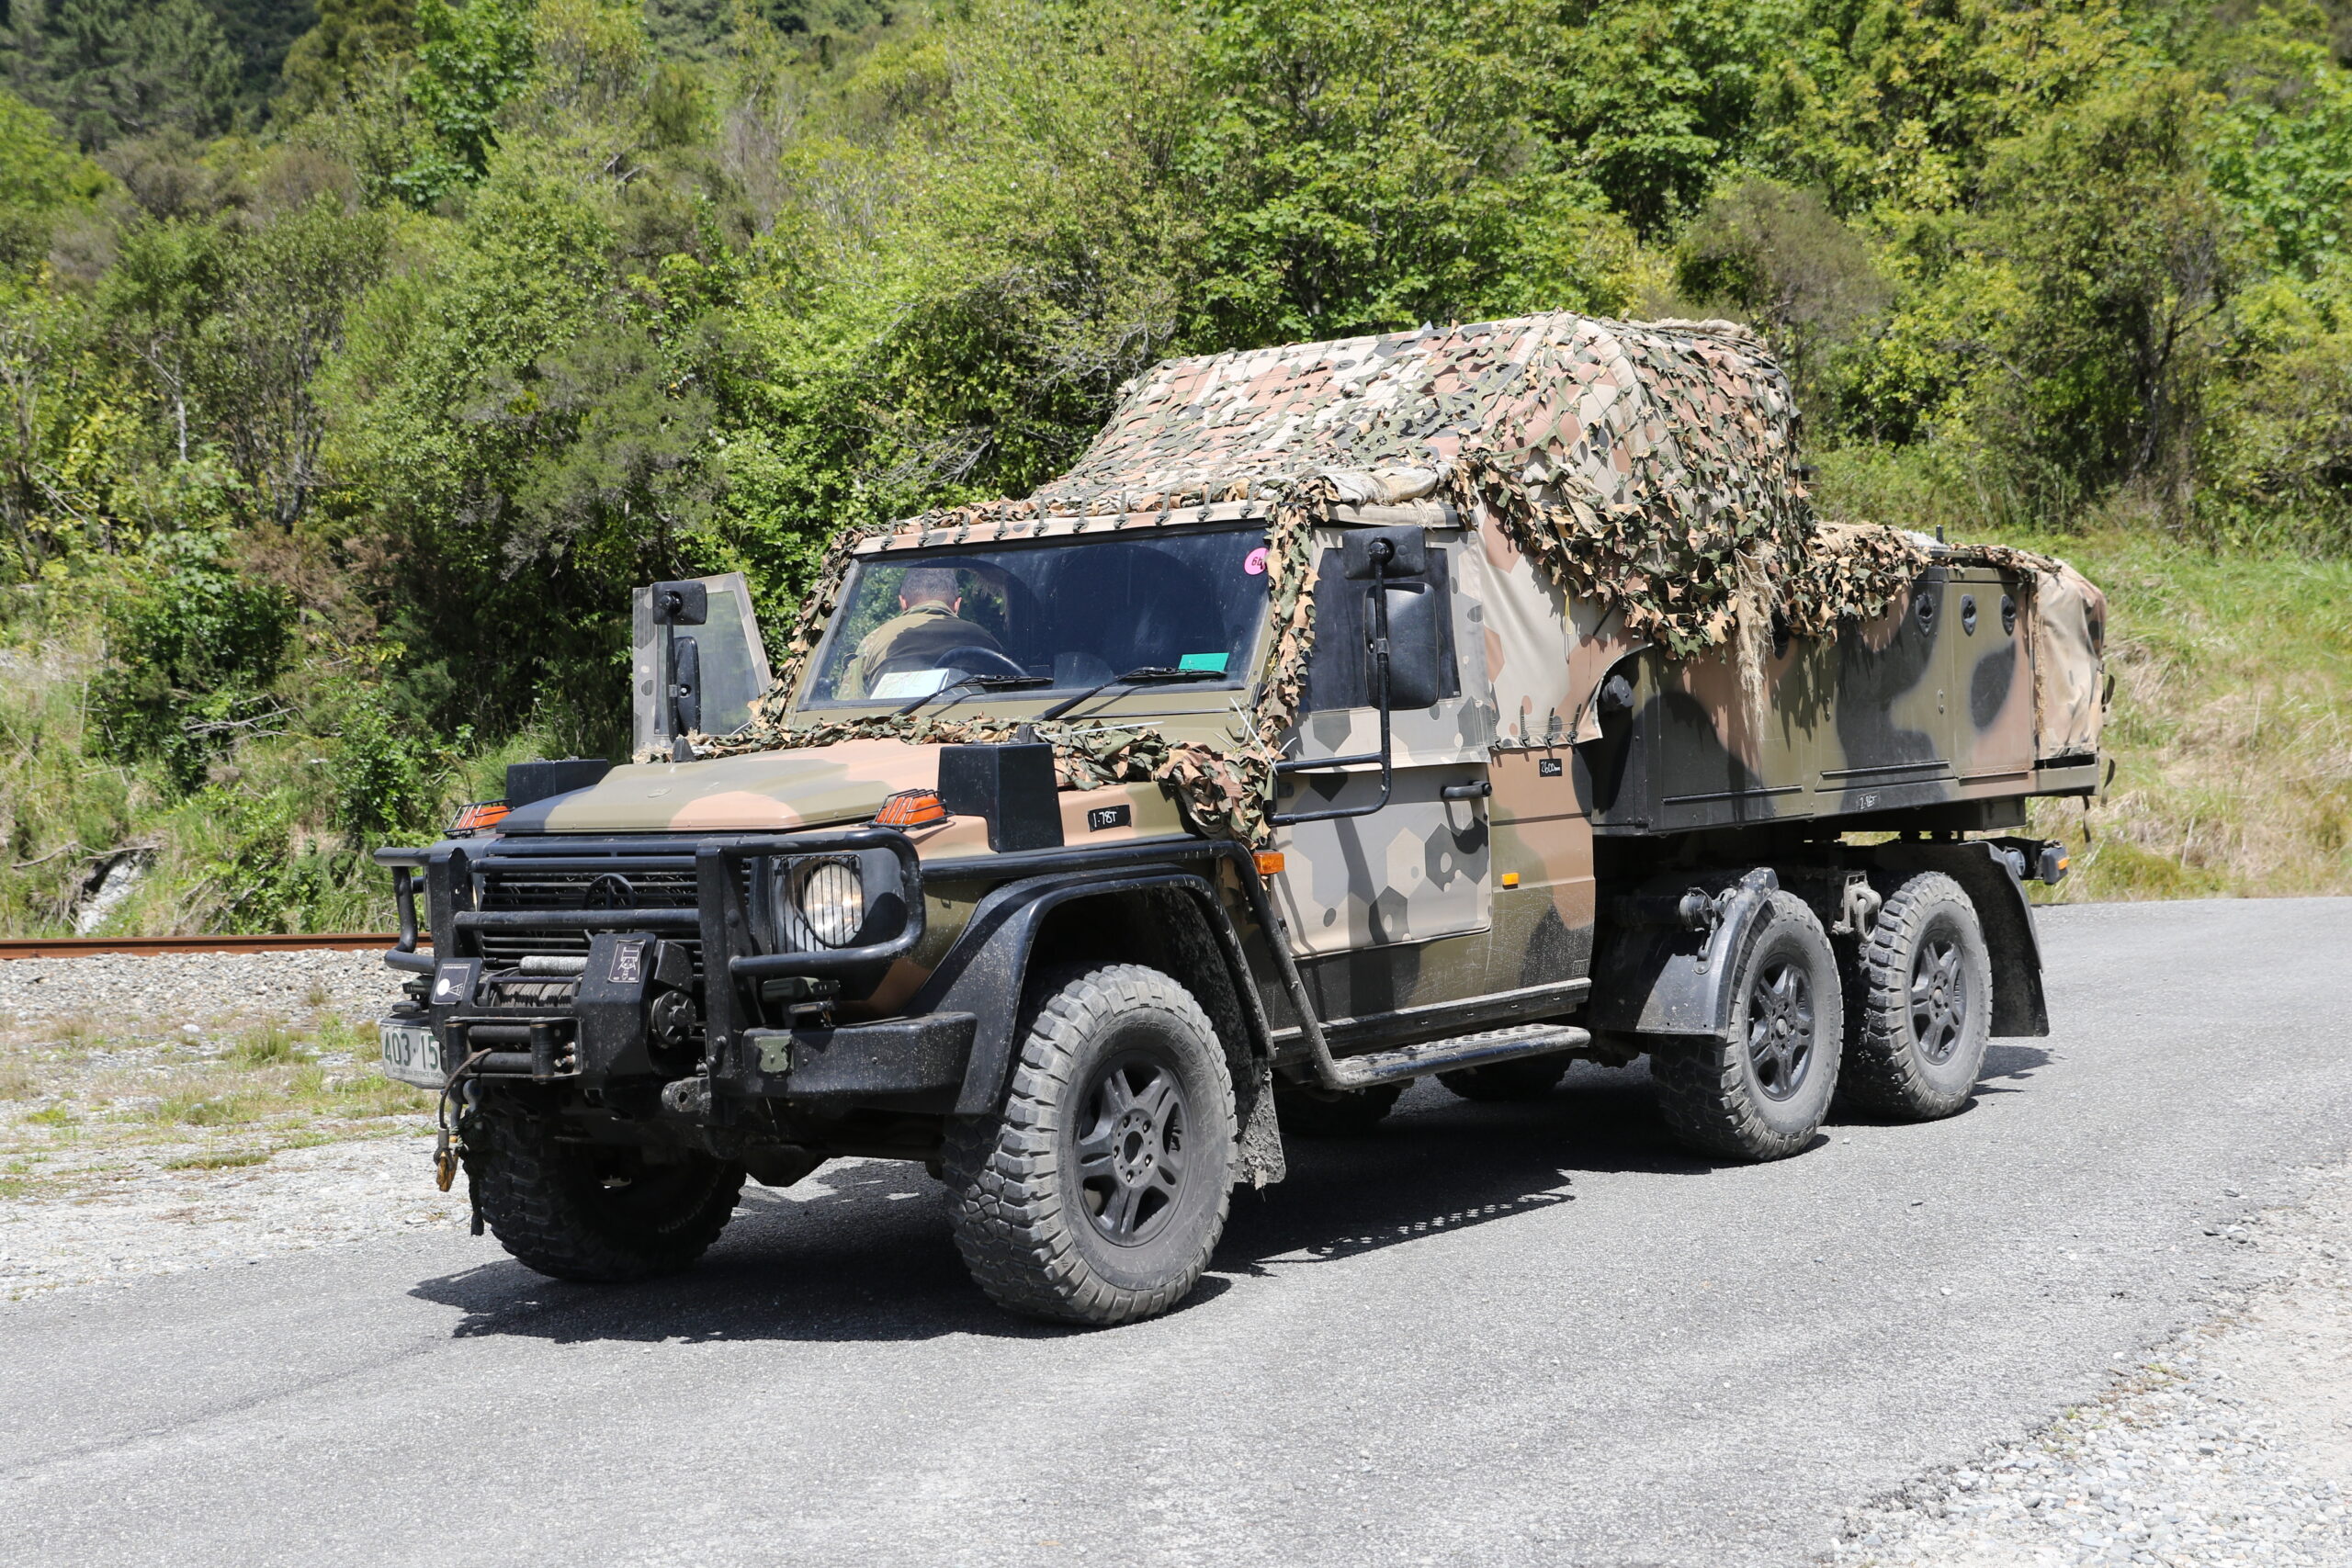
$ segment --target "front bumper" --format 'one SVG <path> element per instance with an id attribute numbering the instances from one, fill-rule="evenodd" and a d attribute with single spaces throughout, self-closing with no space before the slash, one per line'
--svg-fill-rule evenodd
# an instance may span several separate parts
<path id="1" fill-rule="evenodd" d="M 865 827 L 797 834 L 649 840 L 645 836 L 446 841 L 423 850 L 379 850 L 378 861 L 393 868 L 401 934 L 388 961 L 425 977 L 416 1019 L 430 1029 L 448 1070 L 627 1093 L 693 1074 L 733 1093 L 842 1104 L 872 1100 L 910 1108 L 953 1095 L 973 1032 L 969 1016 L 834 1028 L 825 1004 L 833 994 L 860 994 L 924 937 L 922 869 L 911 841 L 893 829 Z M 794 948 L 791 923 L 756 896 L 767 860 L 858 856 L 870 874 L 865 917 L 850 946 Z M 421 871 L 435 952 L 419 953 L 418 875 Z M 422 1070 L 387 1056 L 387 1071 L 419 1083 Z M 636 888 L 660 889 L 659 905 L 628 897 Z"/>

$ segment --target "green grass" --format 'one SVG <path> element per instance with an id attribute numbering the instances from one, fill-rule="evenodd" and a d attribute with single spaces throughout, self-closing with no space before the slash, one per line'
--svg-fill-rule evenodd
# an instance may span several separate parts
<path id="1" fill-rule="evenodd" d="M 229 1059 L 236 1066 L 249 1067 L 291 1065 L 310 1060 L 310 1055 L 291 1032 L 282 1023 L 271 1022 L 245 1032 L 229 1051 Z"/>
<path id="2" fill-rule="evenodd" d="M 266 1149 L 213 1153 L 179 1157 L 165 1161 L 164 1167 L 167 1170 L 238 1168 L 264 1164 L 271 1158 L 275 1151 Z"/>

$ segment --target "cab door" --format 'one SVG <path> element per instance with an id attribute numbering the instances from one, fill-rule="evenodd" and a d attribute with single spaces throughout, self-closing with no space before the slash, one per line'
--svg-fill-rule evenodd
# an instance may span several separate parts
<path id="1" fill-rule="evenodd" d="M 1476 604 L 1463 592 L 1459 536 L 1430 536 L 1422 591 L 1441 594 L 1440 623 L 1446 632 L 1440 700 L 1426 708 L 1392 712 L 1392 789 L 1386 805 L 1370 814 L 1277 827 L 1275 842 L 1283 861 L 1272 890 L 1301 958 L 1400 948 L 1487 931 L 1493 914 L 1487 793 L 1490 724 L 1487 707 L 1464 690 L 1459 649 L 1476 646 Z M 1336 530 L 1323 530 L 1315 599 L 1316 639 L 1290 759 L 1362 755 L 1379 749 L 1379 718 L 1367 640 L 1367 585 L 1342 575 Z M 1339 772 L 1289 774 L 1279 807 L 1286 812 L 1368 805 L 1380 797 L 1379 769 L 1367 763 Z"/>

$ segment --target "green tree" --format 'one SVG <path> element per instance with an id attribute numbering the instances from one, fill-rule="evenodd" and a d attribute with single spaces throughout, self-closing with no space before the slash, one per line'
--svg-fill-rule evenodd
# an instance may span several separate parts
<path id="1" fill-rule="evenodd" d="M 414 6 L 407 0 L 320 0 L 315 24 L 288 46 L 281 69 L 286 108 L 299 114 L 339 102 L 380 70 L 408 54 L 415 46 Z"/>
<path id="2" fill-rule="evenodd" d="M 1544 41 L 1540 97 L 1544 131 L 1573 168 L 1585 174 L 1618 211 L 1647 237 L 1662 237 L 1704 198 L 1727 164 L 1747 150 L 1757 100 L 1777 60 L 1785 59 L 1799 29 L 1794 0 L 1758 0 L 1729 6 L 1711 0 L 1574 0 L 1564 8 L 1558 32 Z"/>
<path id="3" fill-rule="evenodd" d="M 69 134 L 85 149 L 97 149 L 118 140 L 168 130 L 207 135 L 226 126 L 236 95 L 238 62 L 212 14 L 198 0 L 17 0 L 13 23 L 12 73 L 21 96 L 53 113 Z"/>
<path id="4" fill-rule="evenodd" d="M 2050 498 L 2060 505 L 2115 484 L 2135 484 L 2175 510 L 2188 498 L 2203 378 L 2238 267 L 2226 215 L 2207 178 L 2198 142 L 2206 99 L 2193 75 L 2154 71 L 2109 88 L 2004 147 L 1987 169 L 1983 244 L 2017 275 L 2026 309 L 2006 321 L 1987 371 L 2004 389 L 1985 399 L 1999 435 L 2060 481 Z"/>
<path id="5" fill-rule="evenodd" d="M 1598 202 L 1590 189 L 1556 168 L 1524 115 L 1541 89 L 1542 42 L 1523 8 L 1480 0 L 1408 0 L 1393 5 L 1335 6 L 1317 0 L 1248 0 L 1208 17 L 1198 88 L 1199 119 L 1184 155 L 1202 228 L 1186 337 L 1206 347 L 1322 337 L 1588 299 L 1573 278 L 1527 276 L 1534 246 Z"/>
<path id="6" fill-rule="evenodd" d="M 476 0 L 456 8 L 442 0 L 420 0 L 416 10 L 417 63 L 407 83 L 408 96 L 423 120 L 426 137 L 410 168 L 392 177 L 392 188 L 413 204 L 424 208 L 483 175 L 494 142 L 498 111 L 528 83 L 533 63 L 528 10 L 523 0 Z"/>
<path id="7" fill-rule="evenodd" d="M 248 489 L 255 510 L 286 530 L 300 521 L 321 479 L 319 455 L 326 423 L 314 392 L 315 378 L 341 340 L 345 310 L 383 271 L 389 230 L 382 214 L 347 212 L 341 199 L 330 192 L 258 226 L 232 231 L 217 312 L 204 326 L 194 368 L 194 391 L 204 423 Z"/>

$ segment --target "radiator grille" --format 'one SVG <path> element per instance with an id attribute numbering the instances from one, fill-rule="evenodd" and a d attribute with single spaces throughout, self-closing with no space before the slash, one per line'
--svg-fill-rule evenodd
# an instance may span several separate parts
<path id="1" fill-rule="evenodd" d="M 481 908 L 490 911 L 575 910 L 590 908 L 692 909 L 697 906 L 696 874 L 690 869 L 629 869 L 609 872 L 576 870 L 543 871 L 503 869 L 487 874 L 480 892 Z M 509 967 L 532 955 L 585 955 L 592 933 L 581 931 L 506 929 L 477 931 L 481 954 L 493 968 Z M 701 968 L 700 941 L 693 935 L 664 933 L 690 948 L 697 975 Z M 626 880 L 626 889 L 608 882 L 599 888 L 600 880 L 616 875 Z M 742 869 L 742 883 L 748 891 L 748 868 Z"/>

